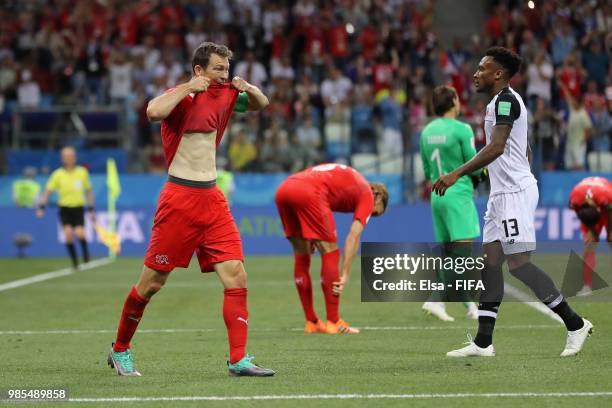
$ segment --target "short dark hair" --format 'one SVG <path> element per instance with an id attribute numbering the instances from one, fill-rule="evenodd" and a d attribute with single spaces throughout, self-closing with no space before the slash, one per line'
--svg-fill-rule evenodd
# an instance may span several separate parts
<path id="1" fill-rule="evenodd" d="M 484 55 L 491 57 L 498 63 L 503 67 L 506 72 L 509 79 L 513 77 L 519 70 L 521 66 L 522 62 L 522 58 L 518 54 L 511 50 L 507 48 L 499 46 L 489 48 Z"/>
<path id="2" fill-rule="evenodd" d="M 591 227 L 595 225 L 598 221 L 600 217 L 600 213 L 597 207 L 588 205 L 586 205 L 577 210 L 577 215 L 580 221 L 586 226 Z"/>
<path id="3" fill-rule="evenodd" d="M 194 70 L 196 65 L 200 65 L 202 68 L 206 69 L 208 66 L 211 54 L 216 54 L 221 57 L 225 57 L 231 59 L 233 54 L 231 50 L 226 46 L 217 44 L 212 42 L 204 42 L 195 49 L 192 58 L 192 70 Z"/>
<path id="4" fill-rule="evenodd" d="M 433 91 L 432 98 L 432 102 L 434 113 L 439 116 L 442 116 L 452 108 L 454 107 L 454 98 L 457 97 L 457 92 L 453 87 L 445 85 L 437 86 Z"/>

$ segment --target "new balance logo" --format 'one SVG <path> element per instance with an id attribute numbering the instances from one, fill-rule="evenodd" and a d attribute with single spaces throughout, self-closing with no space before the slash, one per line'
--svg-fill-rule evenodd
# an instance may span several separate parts
<path id="1" fill-rule="evenodd" d="M 237 320 L 240 321 L 244 322 L 247 326 L 248 324 L 248 320 L 245 319 L 241 317 L 238 317 Z"/>
<path id="2" fill-rule="evenodd" d="M 140 320 L 141 319 L 131 316 L 127 316 L 127 318 L 136 322 L 139 322 Z"/>
<path id="3" fill-rule="evenodd" d="M 168 255 L 155 255 L 155 262 L 156 264 L 165 265 L 169 264 L 169 259 Z"/>

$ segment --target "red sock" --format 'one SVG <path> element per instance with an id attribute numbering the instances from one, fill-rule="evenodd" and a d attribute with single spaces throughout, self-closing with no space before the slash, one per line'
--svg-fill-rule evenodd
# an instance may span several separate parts
<path id="1" fill-rule="evenodd" d="M 114 351 L 119 352 L 123 352 L 130 348 L 130 342 L 137 328 L 146 306 L 148 302 L 148 300 L 141 297 L 134 286 L 132 288 L 125 301 L 118 329 L 117 337 L 114 346 Z"/>
<path id="2" fill-rule="evenodd" d="M 233 288 L 224 290 L 223 316 L 227 330 L 230 349 L 230 363 L 235 363 L 242 359 L 245 355 L 248 331 L 247 288 Z"/>
<path id="3" fill-rule="evenodd" d="M 596 265 L 596 252 L 591 250 L 585 250 L 583 254 L 584 259 L 583 270 L 583 282 L 585 286 L 592 287 L 592 279 L 593 271 Z"/>
<path id="4" fill-rule="evenodd" d="M 327 316 L 327 320 L 328 320 L 334 323 L 339 320 L 339 299 L 341 298 L 333 293 L 333 282 L 338 281 L 339 279 L 339 262 L 340 254 L 338 249 L 327 253 L 321 254 L 322 261 L 321 280 L 321 284 L 325 299 Z"/>
<path id="5" fill-rule="evenodd" d="M 304 254 L 302 255 L 294 255 L 294 275 L 295 283 L 301 302 L 306 320 L 313 322 L 317 322 L 318 318 L 313 307 L 313 299 L 312 284 L 310 272 L 310 254 Z"/>

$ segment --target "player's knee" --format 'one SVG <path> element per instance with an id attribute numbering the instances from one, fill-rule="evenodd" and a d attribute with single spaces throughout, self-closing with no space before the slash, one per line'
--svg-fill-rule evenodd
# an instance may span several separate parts
<path id="1" fill-rule="evenodd" d="M 245 288 L 247 285 L 247 274 L 243 264 L 241 261 L 228 261 L 224 262 L 222 268 L 218 271 L 226 288 Z"/>

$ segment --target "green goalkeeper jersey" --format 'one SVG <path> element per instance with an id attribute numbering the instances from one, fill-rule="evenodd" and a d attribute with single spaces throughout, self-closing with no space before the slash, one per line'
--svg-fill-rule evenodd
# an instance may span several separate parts
<path id="1" fill-rule="evenodd" d="M 433 181 L 437 180 L 440 176 L 449 173 L 471 159 L 476 153 L 474 142 L 474 135 L 470 126 L 457 120 L 449 118 L 437 118 L 431 122 L 423 129 L 420 140 L 421 155 L 426 179 Z M 467 175 L 460 178 L 447 192 L 451 194 L 466 194 L 471 197 L 474 189 L 471 179 Z M 480 169 L 472 175 L 480 175 Z"/>

